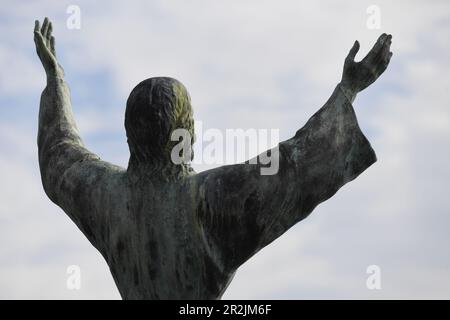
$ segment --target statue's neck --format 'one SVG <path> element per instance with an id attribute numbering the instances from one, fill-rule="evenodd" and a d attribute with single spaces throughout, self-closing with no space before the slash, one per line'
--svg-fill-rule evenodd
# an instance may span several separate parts
<path id="1" fill-rule="evenodd" d="M 130 156 L 130 159 L 127 171 L 132 181 L 137 181 L 149 179 L 156 181 L 167 182 L 179 180 L 194 172 L 190 165 L 191 164 L 175 164 L 169 159 L 158 158 L 146 159 L 137 159 Z"/>

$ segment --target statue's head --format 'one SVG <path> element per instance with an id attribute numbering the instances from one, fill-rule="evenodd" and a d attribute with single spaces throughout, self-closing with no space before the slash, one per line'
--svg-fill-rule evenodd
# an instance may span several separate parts
<path id="1" fill-rule="evenodd" d="M 179 141 L 171 141 L 171 134 L 176 129 L 187 129 L 191 137 L 194 137 L 194 126 L 193 111 L 191 106 L 189 94 L 183 84 L 175 79 L 166 77 L 157 77 L 145 80 L 138 84 L 132 91 L 127 101 L 125 120 L 125 125 L 130 152 L 130 167 L 137 166 L 153 166 L 156 171 L 158 167 L 164 167 L 170 163 L 171 159 L 170 155 L 173 148 Z"/>

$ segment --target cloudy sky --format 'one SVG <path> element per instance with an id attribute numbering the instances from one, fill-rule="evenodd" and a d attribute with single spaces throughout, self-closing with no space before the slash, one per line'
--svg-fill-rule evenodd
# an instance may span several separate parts
<path id="1" fill-rule="evenodd" d="M 74 111 L 85 145 L 106 160 L 126 167 L 129 154 L 123 124 L 125 105 L 129 92 L 141 80 L 154 76 L 171 76 L 183 82 L 191 94 L 196 120 L 202 121 L 204 128 L 257 128 L 280 129 L 280 140 L 290 138 L 327 99 L 340 79 L 344 58 L 356 38 L 361 44 L 358 60 L 369 50 L 381 32 L 392 33 L 394 54 L 388 70 L 377 82 L 358 96 L 354 104 L 361 127 L 377 152 L 378 161 L 356 180 L 342 188 L 333 198 L 319 206 L 310 217 L 297 225 L 241 267 L 224 297 L 228 299 L 388 298 L 450 298 L 450 198 L 447 194 L 450 184 L 450 3 L 446 1 L 307 1 L 202 1 L 194 0 L 98 2 L 80 1 L 3 1 L 0 10 L 0 191 L 0 298 L 120 299 L 104 260 L 59 208 L 51 203 L 43 192 L 38 169 L 36 138 L 40 94 L 45 86 L 45 74 L 35 53 L 33 38 L 34 20 L 48 16 L 53 20 L 59 59 L 71 88 Z M 378 265 L 381 271 L 381 290 L 369 290 L 366 285 L 369 265 Z M 81 289 L 67 289 L 67 268 L 75 264 L 81 269 Z M 81 10 L 81 29 L 67 29 L 68 5 L 78 5 Z M 369 5 L 376 5 L 380 10 L 380 29 L 367 27 Z M 195 165 L 197 170 L 205 170 L 207 166 Z"/>

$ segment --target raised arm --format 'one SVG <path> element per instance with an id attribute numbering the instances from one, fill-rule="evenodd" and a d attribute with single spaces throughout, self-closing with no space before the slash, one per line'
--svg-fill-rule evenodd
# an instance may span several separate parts
<path id="1" fill-rule="evenodd" d="M 39 162 L 43 186 L 46 193 L 51 200 L 65 211 L 94 245 L 98 248 L 106 241 L 104 237 L 105 233 L 99 233 L 98 229 L 106 226 L 107 203 L 110 196 L 106 193 L 108 184 L 114 183 L 119 177 L 122 169 L 102 161 L 94 154 L 85 148 L 79 135 L 73 116 L 69 88 L 64 80 L 64 73 L 56 58 L 55 45 L 55 40 L 52 34 L 52 24 L 46 17 L 40 29 L 39 21 L 35 21 L 34 37 L 37 53 L 45 70 L 47 78 L 47 85 L 42 94 L 40 106 L 38 136 Z"/>
<path id="2" fill-rule="evenodd" d="M 317 205 L 331 197 L 345 184 L 355 178 L 376 161 L 375 153 L 360 129 L 351 103 L 354 99 L 357 93 L 372 83 L 385 70 L 391 55 L 389 51 L 391 37 L 383 34 L 363 61 L 356 63 L 354 59 L 358 46 L 357 41 L 346 59 L 342 81 L 322 108 L 290 139 L 279 144 L 279 169 L 276 175 L 261 175 L 261 165 L 243 164 L 222 167 L 201 173 L 195 178 L 198 186 L 198 214 L 207 244 L 221 254 L 214 257 L 218 265 L 222 265 L 225 271 L 232 272 L 254 254 L 310 214 Z"/>

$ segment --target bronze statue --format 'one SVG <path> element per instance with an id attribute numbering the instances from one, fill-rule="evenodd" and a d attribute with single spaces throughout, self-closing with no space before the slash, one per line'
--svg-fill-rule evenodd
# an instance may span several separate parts
<path id="1" fill-rule="evenodd" d="M 193 114 L 188 92 L 180 82 L 171 78 L 151 78 L 143 81 L 134 88 L 127 101 L 125 124 L 130 152 L 129 164 L 127 169 L 105 162 L 84 147 L 73 118 L 69 88 L 64 79 L 64 73 L 56 58 L 51 22 L 46 18 L 42 26 L 36 21 L 34 36 L 37 52 L 47 74 L 47 85 L 42 94 L 40 107 L 38 140 L 40 169 L 45 192 L 52 201 L 63 209 L 104 257 L 109 266 L 121 296 L 125 299 L 216 299 L 221 297 L 239 266 L 294 225 L 308 216 L 317 205 L 333 196 L 342 186 L 356 177 L 377 160 L 375 154 L 359 127 L 352 105 L 357 93 L 371 84 L 384 72 L 392 55 L 390 51 L 391 35 L 382 34 L 366 57 L 360 62 L 353 61 L 360 46 L 356 40 L 345 61 L 342 79 L 324 106 L 290 139 L 279 144 L 279 172 L 273 175 L 261 175 L 260 164 L 245 163 L 225 166 L 195 174 L 189 163 L 176 164 L 171 161 L 170 154 L 175 142 L 170 139 L 171 132 L 179 127 L 193 134 Z"/>

